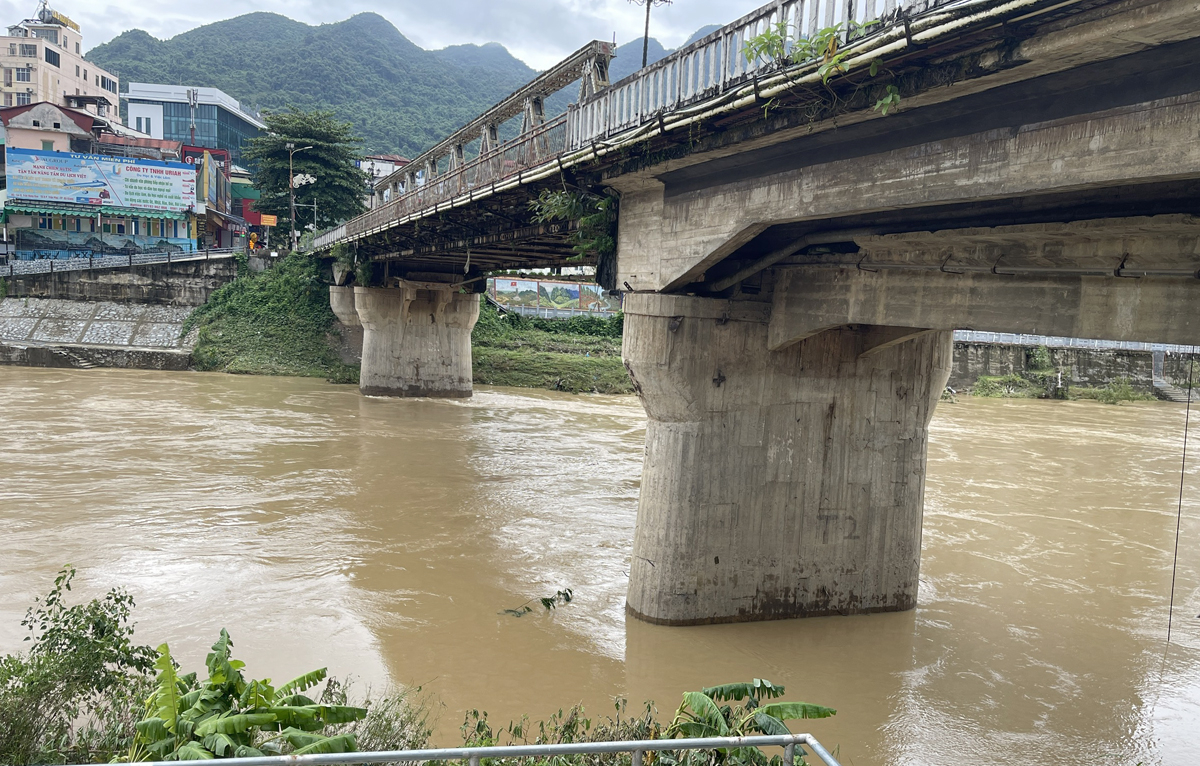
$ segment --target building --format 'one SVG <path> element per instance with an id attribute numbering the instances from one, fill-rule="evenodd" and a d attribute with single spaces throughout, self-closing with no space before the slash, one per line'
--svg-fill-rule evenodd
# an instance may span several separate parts
<path id="1" fill-rule="evenodd" d="M 111 119 L 83 110 L 45 102 L 0 108 L 4 140 L 3 182 L 0 196 L 3 200 L 3 238 L 6 252 L 19 259 L 97 257 L 155 252 L 193 252 L 196 248 L 197 166 L 182 162 L 182 145 L 140 134 Z"/>
<path id="2" fill-rule="evenodd" d="M 22 21 L 8 28 L 8 35 L 0 38 L 0 67 L 3 73 L 2 102 L 5 107 L 45 102 L 82 109 L 100 117 L 118 120 L 119 82 L 116 76 L 87 62 L 82 56 L 83 38 L 79 26 L 68 18 L 43 4 L 35 18 Z"/>
<path id="3" fill-rule="evenodd" d="M 372 209 L 379 204 L 390 201 L 395 190 L 390 186 L 385 184 L 380 188 L 380 181 L 389 177 L 398 169 L 409 164 L 410 160 L 402 156 L 394 154 L 378 154 L 366 156 L 355 162 L 356 166 L 365 172 L 369 177 L 366 202 L 368 208 Z"/>
<path id="4" fill-rule="evenodd" d="M 183 144 L 228 152 L 234 163 L 241 164 L 241 154 L 249 140 L 264 133 L 267 127 L 257 116 L 243 109 L 238 101 L 217 88 L 176 86 L 159 84 L 129 83 L 127 92 L 120 95 L 127 103 L 126 124 L 155 138 L 179 141 Z"/>

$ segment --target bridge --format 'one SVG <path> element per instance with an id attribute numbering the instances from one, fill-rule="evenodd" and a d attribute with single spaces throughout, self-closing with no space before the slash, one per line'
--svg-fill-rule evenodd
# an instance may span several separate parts
<path id="1" fill-rule="evenodd" d="M 366 282 L 330 289 L 339 316 L 360 319 L 365 329 L 362 390 L 377 395 L 470 395 L 469 334 L 478 312 L 477 287 L 491 268 L 559 265 L 574 255 L 573 221 L 538 220 L 528 203 L 546 190 L 619 196 L 615 261 L 597 265 L 626 296 L 624 359 L 650 420 L 627 605 L 630 615 L 667 625 L 910 609 L 917 597 L 928 422 L 949 374 L 952 331 L 967 330 L 1181 344 L 1200 341 L 1200 11 L 1192 0 L 968 0 L 903 3 L 875 0 L 789 0 L 770 4 L 617 83 L 606 83 L 609 46 L 595 42 L 434 148 L 389 181 L 374 209 L 326 236 L 319 244 L 366 262 Z M 581 81 L 578 101 L 554 120 L 543 115 L 550 88 Z M 742 47 L 781 24 L 790 33 L 749 62 Z"/>

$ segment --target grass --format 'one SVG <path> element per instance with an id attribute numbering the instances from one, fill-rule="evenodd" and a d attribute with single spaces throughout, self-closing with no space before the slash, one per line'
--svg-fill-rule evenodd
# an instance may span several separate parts
<path id="1" fill-rule="evenodd" d="M 1048 398 L 1053 388 L 1047 384 L 1046 371 L 1031 371 L 1024 375 L 980 376 L 970 390 L 972 396 L 991 398 Z M 1137 391 L 1127 378 L 1120 378 L 1102 387 L 1075 386 L 1056 390 L 1066 396 L 1057 397 L 1073 400 L 1094 400 L 1109 404 L 1117 404 L 1133 401 L 1151 401 L 1155 399 L 1154 395 Z"/>
<path id="2" fill-rule="evenodd" d="M 214 292 L 208 303 L 196 309 L 184 323 L 183 333 L 198 330 L 197 342 L 191 354 L 196 369 L 245 374 L 322 377 L 334 382 L 357 383 L 358 369 L 341 362 L 329 342 L 335 318 L 330 307 L 327 283 L 322 281 L 317 260 L 303 254 L 291 254 L 272 268 L 260 273 L 246 273 Z"/>
<path id="3" fill-rule="evenodd" d="M 620 358 L 623 318 L 619 315 L 608 318 L 576 317 L 569 320 L 554 320 L 526 317 L 514 313 L 502 314 L 485 300 L 481 306 L 480 317 L 472 336 L 474 380 L 478 384 L 536 388 L 582 393 L 624 394 L 633 392 L 632 382 Z"/>

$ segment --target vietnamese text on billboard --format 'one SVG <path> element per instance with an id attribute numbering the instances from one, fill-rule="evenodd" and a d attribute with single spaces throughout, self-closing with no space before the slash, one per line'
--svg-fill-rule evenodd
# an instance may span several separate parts
<path id="1" fill-rule="evenodd" d="M 183 163 L 164 162 L 98 155 L 41 151 L 12 148 L 5 148 L 8 198 L 62 203 L 128 207 L 150 210 L 183 211 L 194 207 L 196 202 L 196 172 L 194 167 Z"/>

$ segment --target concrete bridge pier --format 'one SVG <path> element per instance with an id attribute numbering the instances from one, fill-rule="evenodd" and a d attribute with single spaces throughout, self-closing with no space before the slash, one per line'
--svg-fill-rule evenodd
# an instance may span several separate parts
<path id="1" fill-rule="evenodd" d="M 470 397 L 472 393 L 471 333 L 479 315 L 479 296 L 460 292 L 452 285 L 396 280 L 399 286 L 382 288 L 353 287 L 355 308 L 364 330 L 362 359 L 360 371 L 360 389 L 364 394 L 378 396 Z"/>
<path id="2" fill-rule="evenodd" d="M 644 468 L 626 609 L 634 616 L 654 623 L 680 625 L 899 610 L 916 606 L 928 423 L 951 370 L 952 332 L 871 326 L 832 329 L 776 351 L 767 349 L 771 304 L 646 293 L 627 295 L 623 354 L 649 418 Z"/>

